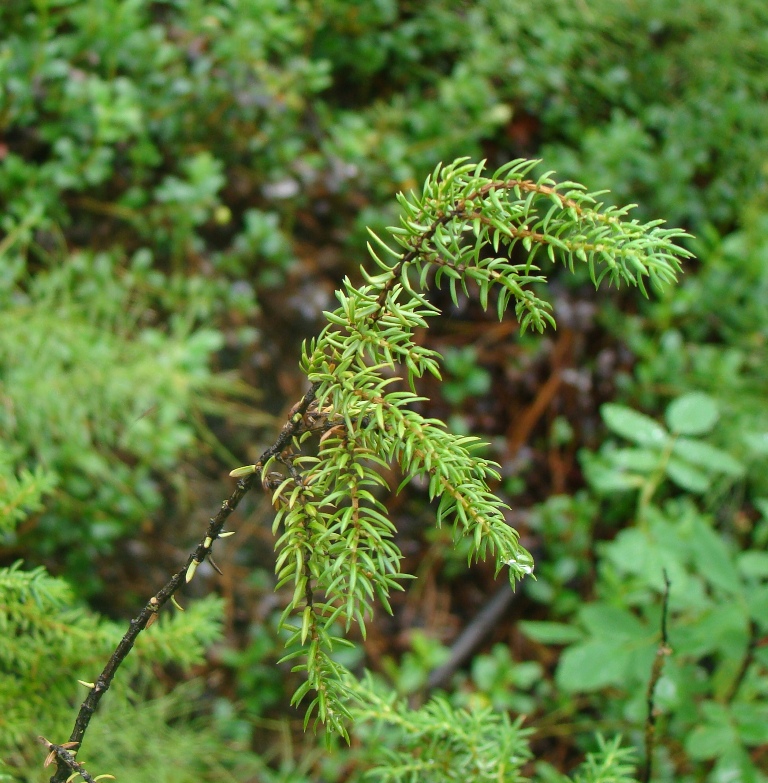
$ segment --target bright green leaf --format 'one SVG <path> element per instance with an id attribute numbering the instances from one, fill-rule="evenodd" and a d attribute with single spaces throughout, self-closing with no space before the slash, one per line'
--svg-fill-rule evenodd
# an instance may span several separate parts
<path id="1" fill-rule="evenodd" d="M 679 438 L 674 444 L 673 453 L 687 462 L 715 473 L 722 473 L 734 477 L 740 477 L 745 473 L 746 469 L 744 465 L 726 452 L 699 440 L 687 438 Z"/>
<path id="2" fill-rule="evenodd" d="M 682 488 L 691 492 L 699 494 L 706 492 L 710 487 L 711 483 L 711 479 L 709 475 L 683 460 L 671 457 L 668 462 L 666 468 L 666 472 L 669 478 Z"/>
<path id="3" fill-rule="evenodd" d="M 623 684 L 628 664 L 627 656 L 621 652 L 615 643 L 601 640 L 593 640 L 567 648 L 562 654 L 556 673 L 556 683 L 567 692 L 580 692 L 593 691 L 607 686 Z"/>
<path id="4" fill-rule="evenodd" d="M 584 634 L 577 626 L 563 623 L 543 621 L 521 621 L 518 626 L 526 636 L 540 643 L 550 645 L 559 645 L 570 644 L 580 641 L 584 638 Z"/>
<path id="5" fill-rule="evenodd" d="M 640 445 L 662 448 L 668 439 L 668 435 L 665 429 L 653 419 L 626 406 L 606 402 L 601 408 L 601 414 L 608 428 L 616 434 Z"/>
<path id="6" fill-rule="evenodd" d="M 711 431 L 719 417 L 717 402 L 710 396 L 701 392 L 692 392 L 675 399 L 667 408 L 665 414 L 666 421 L 671 431 L 676 434 L 691 435 L 700 435 Z"/>

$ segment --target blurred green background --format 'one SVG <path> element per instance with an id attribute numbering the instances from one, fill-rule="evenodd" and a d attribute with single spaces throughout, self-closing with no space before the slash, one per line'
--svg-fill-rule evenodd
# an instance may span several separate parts
<path id="1" fill-rule="evenodd" d="M 504 475 L 497 492 L 514 508 L 509 517 L 537 559 L 537 578 L 518 591 L 460 661 L 450 649 L 499 591 L 491 566 L 469 568 L 447 532 L 433 529 L 427 494 L 413 487 L 389 502 L 408 572 L 418 575 L 389 617 L 382 614 L 344 662 L 420 705 L 439 686 L 453 705 L 507 711 L 533 729 L 530 773 L 554 782 L 594 747 L 596 730 L 642 748 L 647 682 L 658 639 L 664 568 L 671 578 L 670 656 L 658 688 L 658 781 L 765 781 L 768 758 L 768 169 L 768 8 L 762 0 L 637 0 L 621 3 L 604 0 L 367 0 L 20 0 L 0 5 L 0 759 L 0 780 L 42 780 L 39 734 L 63 742 L 84 693 L 76 679 L 94 680 L 127 622 L 180 564 L 231 487 L 228 470 L 257 459 L 305 388 L 297 367 L 300 341 L 317 333 L 342 277 L 359 280 L 367 226 L 378 232 L 397 220 L 396 192 L 416 188 L 437 163 L 464 155 L 498 165 L 517 157 L 543 158 L 542 169 L 602 190 L 608 203 L 636 202 L 641 219 L 662 218 L 689 231 L 696 256 L 678 287 L 643 302 L 632 292 L 595 292 L 587 278 L 554 273 L 550 289 L 558 331 L 520 339 L 511 315 L 499 324 L 473 302 L 434 297 L 447 315 L 426 339 L 445 356 L 445 383 L 423 382 L 432 415 L 485 438 Z M 302 713 L 287 705 L 297 677 L 280 658 L 269 504 L 253 495 L 236 514 L 237 543 L 223 543 L 216 558 L 225 576 L 203 569 L 181 600 L 187 608 L 148 632 L 88 733 L 86 760 L 122 780 L 355 781 L 375 764 L 376 746 L 362 723 L 348 749 L 301 732 Z"/>

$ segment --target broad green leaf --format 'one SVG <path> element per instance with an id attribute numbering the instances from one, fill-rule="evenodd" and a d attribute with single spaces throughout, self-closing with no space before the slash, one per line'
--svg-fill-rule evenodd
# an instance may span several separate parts
<path id="1" fill-rule="evenodd" d="M 540 643 L 556 645 L 563 644 L 570 644 L 580 641 L 584 638 L 583 632 L 576 626 L 563 623 L 542 621 L 521 621 L 519 626 L 523 633 L 529 638 Z"/>
<path id="2" fill-rule="evenodd" d="M 599 493 L 609 493 L 640 489 L 647 479 L 642 475 L 625 472 L 621 469 L 608 463 L 608 459 L 602 455 L 597 455 L 582 451 L 581 457 L 584 473 L 589 484 Z"/>
<path id="3" fill-rule="evenodd" d="M 759 432 L 757 433 L 744 433 L 742 437 L 748 448 L 757 456 L 768 456 L 768 432 Z"/>
<path id="4" fill-rule="evenodd" d="M 649 560 L 654 553 L 647 536 L 644 532 L 636 528 L 631 528 L 621 531 L 602 551 L 604 556 L 621 572 L 635 574 L 642 574 Z"/>
<path id="5" fill-rule="evenodd" d="M 606 402 L 601 408 L 601 414 L 608 428 L 615 433 L 631 441 L 643 446 L 656 447 L 661 448 L 668 439 L 668 434 L 664 428 L 653 419 L 626 406 Z"/>
<path id="6" fill-rule="evenodd" d="M 768 577 L 768 552 L 754 551 L 750 551 L 742 552 L 738 557 L 737 561 L 738 569 L 744 576 L 760 579 Z"/>
<path id="7" fill-rule="evenodd" d="M 614 642 L 601 640 L 593 640 L 575 645 L 565 650 L 560 659 L 556 674 L 557 685 L 568 692 L 592 691 L 611 685 L 620 685 L 624 682 L 628 663 L 627 657 Z"/>
<path id="8" fill-rule="evenodd" d="M 685 599 L 694 600 L 695 596 L 690 596 L 690 578 L 686 571 L 687 553 L 681 552 L 681 546 L 671 546 L 645 531 L 635 528 L 630 528 L 622 531 L 602 550 L 604 559 L 609 562 L 622 574 L 633 574 L 642 579 L 642 583 L 659 593 L 664 591 L 663 572 L 666 570 L 670 579 L 675 586 L 673 600 L 679 603 Z"/>
<path id="9" fill-rule="evenodd" d="M 670 403 L 665 412 L 665 419 L 671 431 L 676 434 L 691 435 L 700 435 L 711 431 L 719 417 L 717 402 L 707 394 L 700 392 L 693 392 L 682 396 Z"/>
<path id="10" fill-rule="evenodd" d="M 739 594 L 742 590 L 740 579 L 730 552 L 722 537 L 715 532 L 703 520 L 696 520 L 691 545 L 697 567 L 705 578 L 712 584 L 732 594 Z"/>
<path id="11" fill-rule="evenodd" d="M 667 476 L 671 479 L 679 486 L 684 489 L 694 493 L 700 494 L 705 492 L 710 488 L 711 480 L 710 476 L 682 459 L 671 457 L 667 464 L 666 469 Z"/>
<path id="12" fill-rule="evenodd" d="M 619 472 L 615 470 L 604 470 L 592 471 L 588 479 L 592 485 L 598 492 L 607 493 L 639 489 L 645 482 L 644 477 L 636 474 Z"/>
<path id="13" fill-rule="evenodd" d="M 717 758 L 740 743 L 727 706 L 708 702 L 703 705 L 706 720 L 696 727 L 688 736 L 685 742 L 686 751 L 695 759 L 704 759 Z"/>
<path id="14" fill-rule="evenodd" d="M 621 638 L 625 639 L 643 637 L 647 636 L 647 630 L 641 621 L 632 613 L 622 608 L 603 603 L 595 603 L 584 606 L 579 613 L 579 618 L 591 634 L 595 636 L 606 636 L 616 639 Z"/>
<path id="15" fill-rule="evenodd" d="M 749 637 L 747 610 L 735 601 L 732 605 L 723 602 L 721 597 L 719 605 L 712 604 L 708 610 L 699 607 L 694 622 L 672 626 L 670 630 L 672 645 L 678 655 L 694 658 L 715 654 L 726 655 L 740 662 L 746 651 Z"/>
<path id="16" fill-rule="evenodd" d="M 609 457 L 612 462 L 621 468 L 640 473 L 650 473 L 658 468 L 661 456 L 658 450 L 635 448 L 625 448 L 610 452 Z"/>
<path id="17" fill-rule="evenodd" d="M 750 754 L 741 744 L 735 744 L 718 757 L 710 775 L 710 780 L 718 782 L 723 781 L 733 781 L 739 783 L 765 783 L 766 779 L 753 762 Z"/>
<path id="18" fill-rule="evenodd" d="M 741 741 L 746 745 L 755 746 L 768 744 L 768 703 L 764 701 L 760 703 L 735 703 L 732 707 L 733 716 L 736 720 Z"/>
<path id="19" fill-rule="evenodd" d="M 543 670 L 542 665 L 534 661 L 516 663 L 514 667 L 512 674 L 514 684 L 519 688 L 524 689 L 528 689 L 532 687 L 542 679 Z"/>
<path id="20" fill-rule="evenodd" d="M 741 476 L 747 471 L 743 464 L 728 453 L 707 443 L 698 440 L 687 438 L 679 438 L 674 444 L 673 453 L 687 462 L 715 473 L 722 473 L 735 477 Z"/>

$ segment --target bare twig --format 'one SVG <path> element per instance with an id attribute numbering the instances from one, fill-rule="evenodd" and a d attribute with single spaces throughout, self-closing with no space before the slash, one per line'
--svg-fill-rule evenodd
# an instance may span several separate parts
<path id="1" fill-rule="evenodd" d="M 498 622 L 516 595 L 509 584 L 505 583 L 462 632 L 452 645 L 449 659 L 430 673 L 428 680 L 428 688 L 434 688 L 443 687 L 454 673 L 471 655 L 474 650 L 488 633 Z"/>
<path id="2" fill-rule="evenodd" d="M 661 676 L 665 659 L 672 651 L 668 643 L 668 632 L 667 627 L 670 585 L 669 579 L 665 568 L 663 574 L 665 587 L 662 602 L 661 629 L 661 637 L 652 668 L 647 691 L 647 714 L 645 726 L 645 741 L 646 755 L 643 773 L 640 779 L 641 783 L 650 783 L 651 778 L 656 735 L 656 721 L 655 688 Z"/>

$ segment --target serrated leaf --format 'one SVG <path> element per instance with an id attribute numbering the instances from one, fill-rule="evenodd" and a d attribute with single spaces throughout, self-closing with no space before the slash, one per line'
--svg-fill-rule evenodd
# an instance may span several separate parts
<path id="1" fill-rule="evenodd" d="M 671 431 L 676 434 L 687 435 L 700 435 L 711 431 L 719 417 L 718 403 L 710 396 L 702 392 L 692 392 L 675 399 L 667 408 L 665 414 L 666 421 Z"/>
<path id="2" fill-rule="evenodd" d="M 643 446 L 662 447 L 668 439 L 668 434 L 664 428 L 653 419 L 626 406 L 606 402 L 601 408 L 601 416 L 610 430 L 626 439 Z"/>

